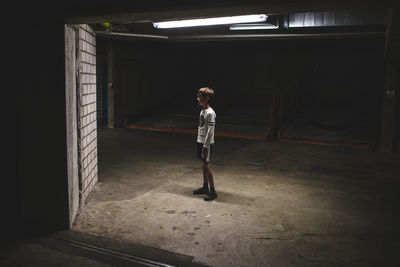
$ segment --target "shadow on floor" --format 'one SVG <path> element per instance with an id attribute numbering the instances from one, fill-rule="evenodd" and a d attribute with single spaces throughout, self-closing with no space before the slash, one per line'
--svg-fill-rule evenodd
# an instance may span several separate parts
<path id="1" fill-rule="evenodd" d="M 226 191 L 221 191 L 217 189 L 217 194 L 218 196 L 216 200 L 213 201 L 218 202 L 230 204 L 238 204 L 238 205 L 247 203 L 252 202 L 256 199 L 251 197 L 250 197 L 242 195 L 243 194 L 234 193 Z M 203 200 L 204 195 L 193 195 L 193 190 L 196 189 L 195 186 L 192 187 L 180 184 L 171 184 L 171 185 L 164 187 L 163 188 L 164 191 L 169 193 L 191 198 L 196 198 L 200 200 Z"/>
<path id="2" fill-rule="evenodd" d="M 68 230 L 43 234 L 38 234 L 33 237 L 17 240 L 10 242 L 6 245 L 3 243 L 0 248 L 0 265 L 3 266 L 158 266 L 191 266 L 196 267 L 207 266 L 199 264 L 193 262 L 194 257 L 150 247 L 125 242 Z"/>

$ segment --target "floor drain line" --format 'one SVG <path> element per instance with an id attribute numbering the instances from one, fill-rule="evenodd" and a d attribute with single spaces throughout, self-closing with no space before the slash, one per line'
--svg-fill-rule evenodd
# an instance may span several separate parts
<path id="1" fill-rule="evenodd" d="M 147 266 L 152 267 L 176 267 L 173 265 L 171 265 L 143 258 L 136 256 L 131 255 L 121 252 L 104 248 L 78 241 L 74 240 L 66 239 L 61 238 L 52 236 L 48 236 L 48 238 L 64 242 L 76 247 L 77 247 L 90 251 L 103 254 L 106 255 L 116 257 L 120 259 L 126 260 L 130 262 L 137 263 Z"/>

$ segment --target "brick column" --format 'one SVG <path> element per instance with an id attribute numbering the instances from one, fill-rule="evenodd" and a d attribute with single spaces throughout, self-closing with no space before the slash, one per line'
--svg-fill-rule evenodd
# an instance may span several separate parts
<path id="1" fill-rule="evenodd" d="M 96 103 L 96 39 L 93 29 L 87 25 L 80 25 L 77 29 L 79 38 L 77 41 L 78 44 L 77 55 L 79 62 L 77 94 L 78 98 L 77 104 L 78 114 L 78 145 L 79 155 L 80 185 L 81 205 L 82 207 L 92 191 L 98 180 L 97 140 L 97 126 Z"/>

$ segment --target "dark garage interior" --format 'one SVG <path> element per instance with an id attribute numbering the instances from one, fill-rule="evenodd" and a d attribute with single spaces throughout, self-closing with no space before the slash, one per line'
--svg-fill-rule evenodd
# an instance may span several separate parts
<path id="1" fill-rule="evenodd" d="M 35 26 L 19 28 L 15 42 L 16 73 L 23 76 L 16 83 L 16 168 L 3 187 L 3 236 L 0 249 L 1 266 L 374 266 L 397 266 L 399 210 L 400 116 L 399 100 L 400 12 L 391 4 L 327 1 L 323 3 L 305 0 L 298 4 L 288 1 L 211 2 L 206 0 L 192 2 L 111 4 L 102 1 L 85 6 L 77 2 L 65 3 L 48 12 L 38 6 L 24 17 L 24 24 L 35 19 Z M 215 89 L 215 99 L 211 105 L 216 114 L 214 151 L 210 163 L 218 198 L 209 202 L 191 192 L 204 183 L 201 161 L 196 156 L 196 138 L 201 108 L 196 101 L 198 89 L 205 86 Z M 196 19 L 225 18 L 264 13 L 263 21 L 243 22 L 166 29 L 159 26 L 166 22 Z"/>
<path id="2" fill-rule="evenodd" d="M 120 91 L 114 94 L 115 105 L 121 107 L 115 110 L 114 127 L 142 128 L 153 127 L 181 129 L 195 129 L 198 110 L 191 88 L 200 88 L 204 83 L 218 89 L 218 96 L 215 100 L 215 108 L 218 112 L 218 128 L 221 133 L 241 134 L 269 140 L 303 139 L 360 144 L 374 147 L 380 106 L 382 99 L 378 87 L 384 82 L 383 59 L 379 53 L 385 46 L 382 38 L 352 38 L 305 40 L 276 40 L 224 41 L 185 43 L 149 43 L 118 41 L 113 48 L 122 54 L 114 58 Z M 99 41 L 98 48 L 100 50 L 103 44 Z M 98 65 L 99 70 L 105 69 Z"/>

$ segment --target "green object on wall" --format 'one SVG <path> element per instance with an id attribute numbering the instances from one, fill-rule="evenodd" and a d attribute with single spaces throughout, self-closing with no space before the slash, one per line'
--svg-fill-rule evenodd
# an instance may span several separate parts
<path id="1" fill-rule="evenodd" d="M 104 22 L 100 24 L 105 27 L 107 31 L 112 31 L 113 29 L 112 25 L 110 25 L 112 24 L 108 22 Z"/>

